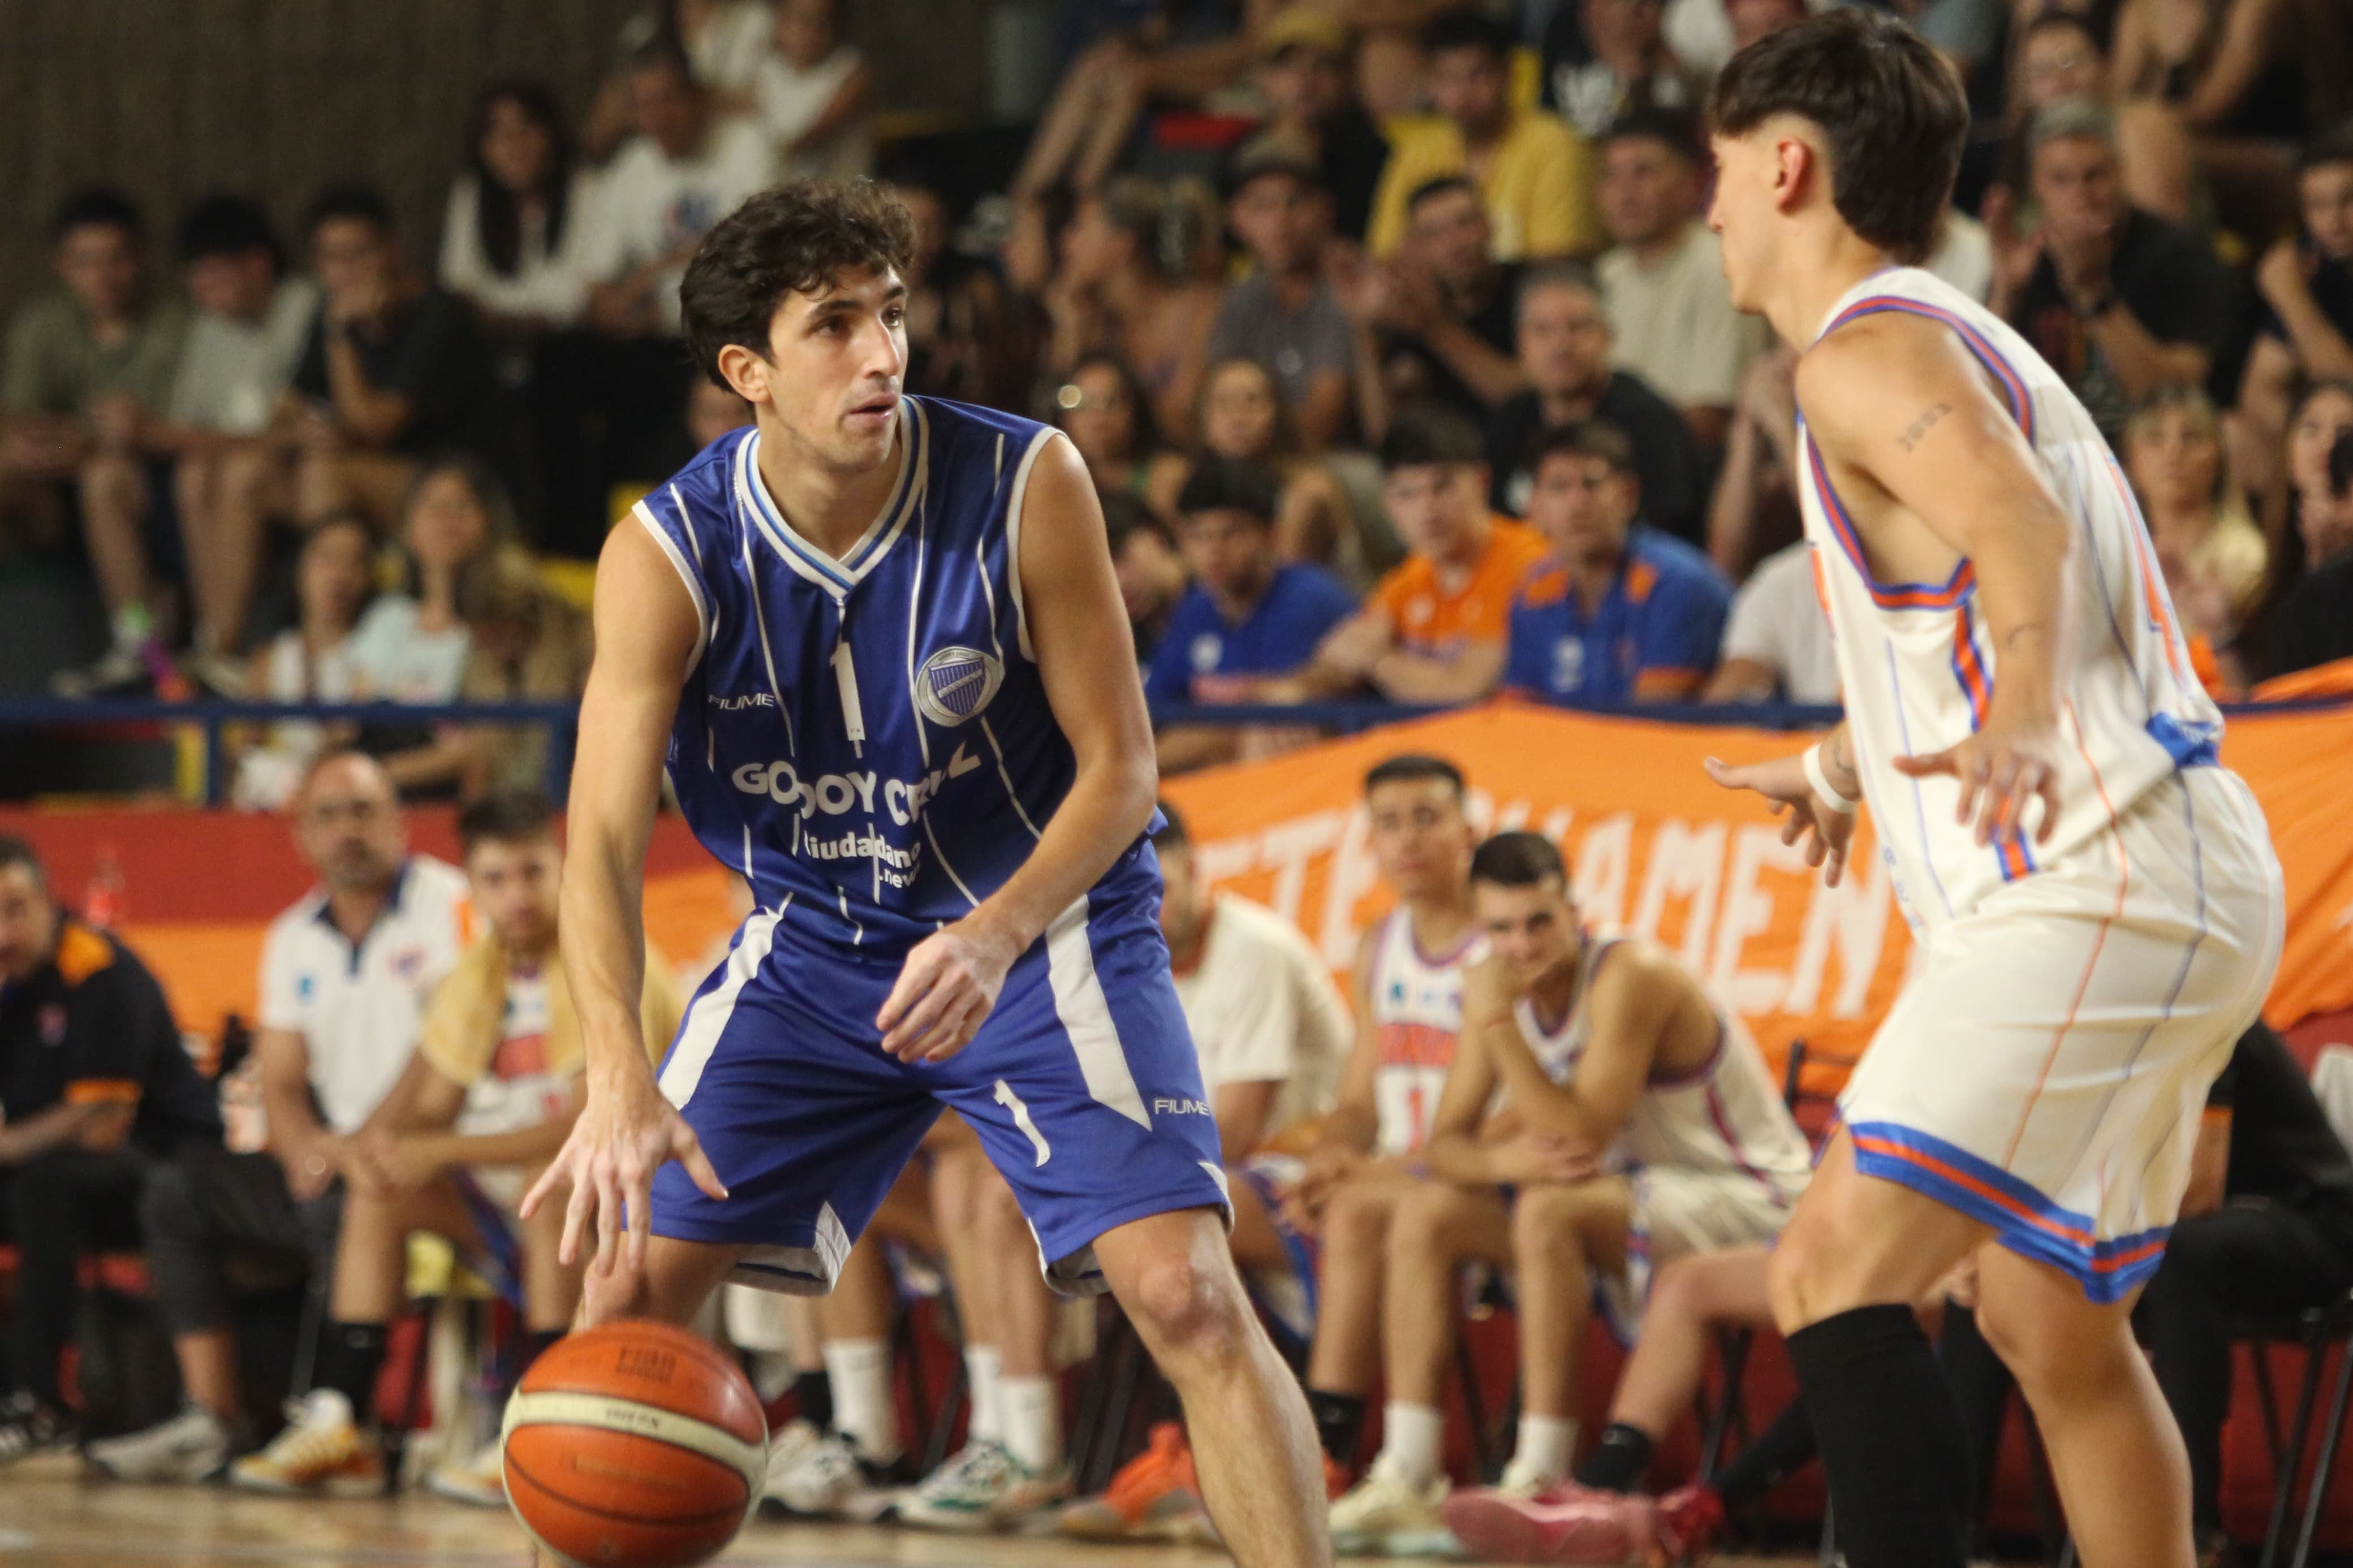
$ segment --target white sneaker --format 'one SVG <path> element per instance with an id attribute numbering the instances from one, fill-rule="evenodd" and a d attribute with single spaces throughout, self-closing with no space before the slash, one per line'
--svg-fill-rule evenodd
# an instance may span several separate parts
<path id="1" fill-rule="evenodd" d="M 230 1468 L 230 1481 L 238 1488 L 278 1494 L 379 1497 L 385 1489 L 381 1456 L 375 1443 L 358 1430 L 349 1401 L 334 1389 L 318 1389 L 288 1405 L 289 1426 L 264 1449 L 238 1459 Z"/>
<path id="2" fill-rule="evenodd" d="M 432 1468 L 425 1481 L 427 1489 L 444 1498 L 476 1506 L 500 1509 L 507 1506 L 508 1499 L 504 1484 L 502 1440 L 495 1436 L 464 1460 L 447 1462 Z"/>
<path id="3" fill-rule="evenodd" d="M 823 1434 L 812 1422 L 797 1417 L 772 1434 L 767 1446 L 763 1501 L 784 1506 L 779 1490 L 785 1478 L 791 1474 L 812 1447 L 822 1439 Z"/>
<path id="4" fill-rule="evenodd" d="M 1417 1486 L 1377 1462 L 1362 1482 L 1332 1503 L 1329 1516 L 1335 1551 L 1345 1554 L 1402 1557 L 1451 1556 L 1456 1549 L 1451 1534 L 1445 1529 L 1439 1510 L 1451 1488 L 1443 1474 L 1433 1478 L 1425 1485 Z"/>
<path id="5" fill-rule="evenodd" d="M 832 1434 L 818 1436 L 800 1446 L 797 1457 L 780 1468 L 772 1453 L 765 1497 L 794 1514 L 872 1522 L 890 1509 L 906 1475 L 903 1458 L 881 1466 L 862 1458 L 845 1437 Z"/>
<path id="6" fill-rule="evenodd" d="M 130 1482 L 195 1482 L 207 1479 L 221 1470 L 228 1459 L 233 1437 L 216 1414 L 191 1403 L 171 1418 L 143 1430 L 92 1443 L 86 1451 L 90 1462 L 116 1480 Z"/>
<path id="7" fill-rule="evenodd" d="M 1523 1468 L 1516 1458 L 1507 1463 L 1499 1483 L 1492 1489 L 1496 1495 L 1519 1499 L 1534 1499 L 1559 1483 L 1564 1478 L 1545 1478 L 1538 1475 L 1533 1468 Z"/>
<path id="8" fill-rule="evenodd" d="M 1074 1475 L 1067 1460 L 1045 1471 L 1033 1471 L 1021 1465 L 1001 1443 L 987 1440 L 968 1444 L 900 1502 L 898 1515 L 902 1522 L 926 1528 L 969 1532 L 1014 1529 L 1027 1516 L 1055 1509 L 1074 1494 Z"/>

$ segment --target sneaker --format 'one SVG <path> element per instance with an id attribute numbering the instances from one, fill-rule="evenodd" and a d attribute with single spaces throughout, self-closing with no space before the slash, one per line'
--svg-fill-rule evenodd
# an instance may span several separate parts
<path id="1" fill-rule="evenodd" d="M 860 1457 L 847 1437 L 826 1433 L 797 1446 L 798 1453 L 780 1468 L 773 1453 L 765 1498 L 788 1513 L 871 1523 L 892 1509 L 899 1489 L 912 1480 L 903 1456 L 881 1465 Z"/>
<path id="2" fill-rule="evenodd" d="M 211 1479 L 226 1466 L 234 1442 L 228 1426 L 213 1412 L 191 1403 L 172 1417 L 147 1429 L 90 1444 L 86 1456 L 94 1466 L 116 1480 L 130 1482 L 196 1482 Z"/>
<path id="3" fill-rule="evenodd" d="M 1401 1557 L 1451 1556 L 1457 1547 L 1440 1515 L 1440 1507 L 1451 1488 L 1443 1474 L 1419 1487 L 1377 1462 L 1362 1482 L 1332 1504 L 1329 1516 L 1335 1551 L 1345 1554 Z"/>
<path id="4" fill-rule="evenodd" d="M 466 1504 L 491 1508 L 504 1508 L 509 1502 L 504 1482 L 502 1440 L 494 1437 L 464 1460 L 446 1462 L 434 1468 L 426 1478 L 426 1488 L 438 1496 Z"/>
<path id="5" fill-rule="evenodd" d="M 209 650 L 196 650 L 185 655 L 179 662 L 180 670 L 193 684 L 199 695 L 209 695 L 232 700 L 241 700 L 247 696 L 249 680 L 249 668 L 244 659 Z"/>
<path id="6" fill-rule="evenodd" d="M 969 1444 L 900 1501 L 897 1517 L 901 1522 L 924 1528 L 966 1532 L 1013 1529 L 1024 1517 L 1058 1505 L 1071 1496 L 1074 1475 L 1067 1460 L 1044 1472 L 1033 1471 L 1021 1465 L 1000 1442 L 985 1440 Z"/>
<path id="7" fill-rule="evenodd" d="M 382 1458 L 375 1443 L 358 1430 L 348 1399 L 332 1389 L 318 1389 L 287 1405 L 289 1425 L 266 1448 L 238 1459 L 230 1468 L 231 1483 L 241 1489 L 283 1495 L 379 1496 L 386 1489 Z"/>
<path id="8" fill-rule="evenodd" d="M 93 662 L 78 668 L 56 671 L 51 678 L 51 689 L 58 697 L 77 700 L 125 695 L 150 685 L 152 679 L 149 664 L 139 644 L 117 641 Z"/>
<path id="9" fill-rule="evenodd" d="M 1148 1540 L 1209 1546 L 1219 1542 L 1200 1498 L 1193 1458 L 1183 1427 L 1174 1421 L 1154 1425 L 1146 1448 L 1114 1475 L 1104 1493 L 1071 1503 L 1061 1510 L 1056 1524 L 1060 1532 L 1072 1538 L 1101 1542 Z"/>
<path id="10" fill-rule="evenodd" d="M 779 1489 L 786 1477 L 792 1474 L 812 1447 L 824 1438 L 821 1430 L 809 1421 L 797 1417 L 772 1433 L 767 1447 L 763 1503 L 785 1510 Z"/>
<path id="11" fill-rule="evenodd" d="M 1656 1505 L 1648 1496 L 1610 1491 L 1564 1482 L 1535 1494 L 1496 1488 L 1466 1491 L 1449 1498 L 1440 1511 L 1446 1524 L 1473 1556 L 1506 1562 L 1577 1563 L 1603 1568 L 1649 1561 L 1655 1536 L 1653 1520 Z"/>
<path id="12" fill-rule="evenodd" d="M 1659 1499 L 1654 1514 L 1654 1529 L 1660 1548 L 1669 1560 L 1694 1565 L 1706 1562 L 1724 1530 L 1727 1515 L 1721 1494 L 1712 1486 L 1692 1482 Z"/>
<path id="13" fill-rule="evenodd" d="M 0 1467 L 72 1444 L 76 1436 L 69 1417 L 41 1404 L 29 1393 L 18 1392 L 0 1399 Z"/>

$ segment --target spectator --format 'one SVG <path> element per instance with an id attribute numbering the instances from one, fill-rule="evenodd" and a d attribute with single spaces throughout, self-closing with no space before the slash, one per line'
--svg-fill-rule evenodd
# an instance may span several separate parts
<path id="1" fill-rule="evenodd" d="M 2203 395 L 2191 388 L 2167 387 L 2143 402 L 2127 423 L 2122 456 L 2166 583 L 2200 663 L 2234 644 L 2239 626 L 2258 605 L 2265 582 L 2267 548 L 2224 458 L 2219 419 Z M 2229 671 L 2218 672 L 2229 687 L 2242 688 L 2245 681 Z"/>
<path id="2" fill-rule="evenodd" d="M 1495 691 L 1504 668 L 1508 607 L 1520 583 L 1546 552 L 1542 537 L 1523 523 L 1491 514 L 1487 507 L 1488 475 L 1476 427 L 1450 412 L 1436 409 L 1402 414 L 1386 435 L 1381 449 L 1385 504 L 1411 553 L 1380 580 L 1361 608 L 1325 637 L 1310 667 L 1298 678 L 1264 688 L 1270 700 L 1286 700 L 1345 692 L 1366 685 L 1393 701 L 1451 704 L 1481 699 Z"/>
<path id="3" fill-rule="evenodd" d="M 774 48 L 776 29 L 772 0 L 652 0 L 650 5 L 628 16 L 617 32 L 615 71 L 598 89 L 583 137 L 585 153 L 592 163 L 605 163 L 636 130 L 631 78 L 634 68 L 649 49 L 668 44 L 683 54 L 695 79 L 710 92 L 713 104 L 723 113 L 749 113 L 755 109 L 760 71 Z"/>
<path id="4" fill-rule="evenodd" d="M 68 196 L 50 221 L 50 267 L 59 287 L 21 309 L 9 325 L 0 379 L 0 511 L 24 511 L 35 533 L 53 532 L 56 498 L 65 492 L 76 500 L 113 637 L 110 653 L 90 674 L 94 681 L 120 685 L 162 657 L 172 607 L 138 546 L 154 480 L 139 438 L 141 425 L 167 407 L 188 323 L 185 311 L 153 296 L 144 273 L 142 220 L 127 198 L 111 190 L 90 189 Z"/>
<path id="5" fill-rule="evenodd" d="M 1389 154 L 1389 144 L 1354 91 L 1350 77 L 1351 40 L 1346 22 L 1309 4 L 1293 4 L 1275 13 L 1260 30 L 1257 83 L 1268 110 L 1261 133 L 1303 146 L 1316 166 L 1322 185 L 1331 198 L 1335 232 L 1353 242 L 1361 242 L 1369 224 L 1378 184 Z"/>
<path id="6" fill-rule="evenodd" d="M 512 548 L 493 552 L 462 578 L 458 605 L 468 635 L 469 649 L 458 696 L 468 702 L 568 701 L 577 700 L 584 690 L 592 647 L 587 616 L 552 590 L 528 555 Z M 472 727 L 457 738 L 462 753 L 459 783 L 461 798 L 477 799 L 491 794 L 537 791 L 549 787 L 553 733 L 548 724 Z"/>
<path id="7" fill-rule="evenodd" d="M 229 1279 L 259 1268 L 302 1262 L 323 1301 L 347 1190 L 372 1180 L 356 1137 L 382 1108 L 415 1048 L 427 1002 L 461 952 L 468 921 L 465 879 L 454 867 L 411 851 L 392 783 L 371 759 L 342 751 L 315 761 L 298 793 L 292 818 L 297 845 L 322 883 L 272 922 L 263 946 L 258 1041 L 269 1141 L 266 1152 L 235 1153 L 195 1144 L 152 1169 L 140 1204 L 156 1285 L 189 1405 L 178 1417 L 91 1455 L 120 1479 L 197 1480 L 217 1469 L 246 1431 Z M 319 1387 L 306 1397 L 305 1416 L 353 1384 L 348 1369 L 381 1362 L 382 1331 L 329 1338 L 318 1349 Z M 339 1489 L 373 1495 L 384 1486 L 381 1462 L 373 1451 L 337 1454 Z"/>
<path id="8" fill-rule="evenodd" d="M 243 688 L 252 700 L 285 703 L 353 701 L 361 692 L 360 674 L 352 656 L 352 637 L 374 592 L 375 538 L 364 519 L 345 511 L 319 521 L 305 536 L 295 571 L 296 623 L 254 652 Z M 273 724 L 259 738 L 234 737 L 231 750 L 237 770 L 230 796 L 236 805 L 249 812 L 285 809 L 312 761 L 331 744 L 340 727 L 291 720 Z"/>
<path id="9" fill-rule="evenodd" d="M 1255 677 L 1286 675 L 1307 665 L 1330 630 L 1355 612 L 1355 601 L 1340 583 L 1320 566 L 1280 560 L 1273 537 L 1281 490 L 1272 473 L 1257 465 L 1208 458 L 1198 465 L 1177 500 L 1179 542 L 1195 581 L 1176 606 L 1152 660 L 1145 690 L 1155 704 L 1248 702 L 1256 695 Z M 1173 773 L 1243 755 L 1248 738 L 1236 727 L 1191 724 L 1164 728 L 1157 742 L 1161 770 Z"/>
<path id="10" fill-rule="evenodd" d="M 2306 575 L 2283 603 L 2273 628 L 2272 669 L 2275 675 L 2285 675 L 2353 657 L 2353 432 L 2339 435 L 2328 453 L 2327 505 L 2314 507 L 2308 499 L 2302 524 L 2309 565 Z"/>
<path id="11" fill-rule="evenodd" d="M 1424 33 L 1430 94 L 1440 118 L 1399 130 L 1382 179 L 1367 238 L 1376 256 L 1390 257 L 1404 244 L 1411 197 L 1432 180 L 1448 174 L 1471 176 L 1493 223 L 1494 257 L 1502 261 L 1539 260 L 1567 255 L 1589 255 L 1600 249 L 1603 237 L 1594 206 L 1590 146 L 1575 129 L 1549 113 L 1514 107 L 1508 87 L 1513 39 L 1507 27 L 1470 8 L 1448 11 L 1430 23 Z"/>
<path id="12" fill-rule="evenodd" d="M 948 203 L 936 188 L 916 178 L 893 178 L 892 190 L 913 218 L 914 242 L 905 276 L 908 356 L 903 383 L 905 391 L 1003 408 L 1025 408 L 1030 392 L 1035 346 L 1027 316 L 995 270 L 951 248 Z M 707 378 L 697 377 L 697 387 L 709 384 Z"/>
<path id="13" fill-rule="evenodd" d="M 1274 539 L 1279 558 L 1289 561 L 1314 561 L 1331 566 L 1345 578 L 1354 578 L 1365 565 L 1366 550 L 1350 499 L 1325 463 L 1350 460 L 1338 453 L 1322 462 L 1307 457 L 1269 370 L 1250 358 L 1231 358 L 1214 363 L 1203 381 L 1194 462 L 1217 459 L 1264 465 L 1282 486 Z M 1151 500 L 1164 515 L 1176 512 L 1176 492 L 1191 470 L 1169 465 L 1151 487 Z"/>
<path id="14" fill-rule="evenodd" d="M 2275 462 L 2295 389 L 2305 384 L 2353 377 L 2353 121 L 2309 142 L 2297 160 L 2297 192 L 2303 218 L 2303 236 L 2278 240 L 2263 257 L 2253 274 L 2262 303 L 2259 328 L 2240 388 L 2238 416 L 2244 428 L 2235 450 L 2251 488 L 2260 493 L 2275 488 Z"/>
<path id="15" fill-rule="evenodd" d="M 1652 525 L 1691 543 L 1704 538 L 1704 460 L 1690 427 L 1672 405 L 1633 374 L 1611 366 L 1612 338 L 1599 289 L 1588 270 L 1565 263 L 1532 275 L 1523 285 L 1518 320 L 1518 351 L 1527 386 L 1496 407 L 1485 428 L 1493 506 L 1514 516 L 1525 513 L 1535 479 L 1526 458 L 1536 437 L 1546 428 L 1594 418 L 1618 426 L 1630 440 L 1647 516 Z"/>
<path id="16" fill-rule="evenodd" d="M 2030 341 L 2085 405 L 2105 438 L 2116 443 L 2131 405 L 2165 384 L 2200 385 L 2217 375 L 2232 329 L 2232 279 L 2198 236 L 2128 205 L 2119 191 L 2117 157 L 2111 118 L 2096 101 L 2073 98 L 2038 112 L 2028 132 L 2031 195 L 2040 210 L 2039 231 L 1996 235 L 1996 279 L 1991 304 Z"/>
<path id="17" fill-rule="evenodd" d="M 1159 428 L 1180 439 L 1186 437 L 1203 363 L 1205 343 L 1219 307 L 1219 289 L 1193 275 L 1209 228 L 1187 193 L 1134 176 L 1122 176 L 1079 204 L 1061 237 L 1061 260 L 1044 300 L 1051 325 L 1050 364 L 1074 366 L 1094 352 L 1118 352 L 1133 368 L 1149 395 Z"/>
<path id="18" fill-rule="evenodd" d="M 873 80 L 859 49 L 845 37 L 842 0 L 779 0 L 775 11 L 773 53 L 762 62 L 755 81 L 755 100 L 761 124 L 773 142 L 777 175 L 782 180 L 818 177 L 851 178 L 871 174 L 875 153 L 872 120 Z"/>
<path id="19" fill-rule="evenodd" d="M 1247 247 L 1255 269 L 1228 290 L 1209 334 L 1206 358 L 1211 364 L 1237 358 L 1252 359 L 1271 373 L 1293 426 L 1307 449 L 1316 451 L 1336 443 L 1350 422 L 1355 368 L 1353 327 L 1323 272 L 1331 237 L 1332 203 L 1314 164 L 1295 146 L 1262 139 L 1245 150 L 1233 167 L 1228 222 Z"/>
<path id="20" fill-rule="evenodd" d="M 733 389 L 697 376 L 689 393 L 685 421 L 686 437 L 693 453 L 700 452 L 727 434 L 754 422 L 751 405 Z"/>
<path id="21" fill-rule="evenodd" d="M 1542 38 L 1543 100 L 1590 139 L 1599 142 L 1619 120 L 1656 110 L 1689 111 L 1696 109 L 1699 95 L 1694 84 L 1666 43 L 1662 31 L 1662 0 L 1566 0 L 1554 13 Z"/>
<path id="22" fill-rule="evenodd" d="M 1841 681 L 1831 634 L 1816 589 L 1811 545 L 1801 539 L 1767 557 L 1733 596 L 1716 668 L 1700 699 L 1710 703 L 1750 702 L 1778 700 L 1793 703 L 1830 706 L 1841 701 Z"/>
<path id="23" fill-rule="evenodd" d="M 1697 218 L 1703 166 L 1694 128 L 1689 120 L 1655 113 L 1619 121 L 1601 142 L 1600 207 L 1613 244 L 1595 265 L 1604 308 L 1616 344 L 1617 360 L 1680 409 L 1702 447 L 1721 447 L 1746 366 L 1769 346 L 1770 329 L 1761 319 L 1742 315 L 1731 306 L 1716 236 Z"/>
<path id="24" fill-rule="evenodd" d="M 1706 543 L 1711 558 L 1730 581 L 1740 582 L 1758 558 L 1803 534 L 1794 479 L 1799 471 L 1796 444 L 1795 351 L 1778 343 L 1753 363 L 1744 375 L 1721 468 L 1709 502 Z"/>
<path id="25" fill-rule="evenodd" d="M 2036 113 L 2065 99 L 2085 97 L 2106 101 L 2116 121 L 2119 181 L 2128 205 L 2175 223 L 2190 223 L 2200 202 L 2186 129 L 2171 108 L 2147 99 L 2119 100 L 2111 89 L 2109 63 L 2102 39 L 2086 14 L 2052 9 L 2026 21 L 2017 45 L 2008 125 L 1984 212 L 1989 225 L 2014 211 L 2019 193 L 2028 187 L 2026 131 Z"/>
<path id="26" fill-rule="evenodd" d="M 1370 266 L 1343 265 L 1343 301 L 1359 328 L 1359 420 L 1374 438 L 1386 429 L 1389 410 L 1416 403 L 1440 403 L 1477 420 L 1521 387 L 1522 376 L 1511 355 L 1514 312 L 1524 266 L 1494 260 L 1491 248 L 1492 223 L 1472 184 L 1461 175 L 1444 175 L 1413 191 L 1408 202 L 1408 243 L 1395 258 Z"/>
<path id="27" fill-rule="evenodd" d="M 503 794 L 477 802 L 457 823 L 470 903 L 487 929 L 459 954 L 421 1019 L 417 1047 L 375 1115 L 352 1137 L 347 1152 L 353 1186 L 346 1197 L 322 1341 L 322 1380 L 296 1419 L 269 1448 L 235 1463 L 236 1484 L 301 1493 L 347 1477 L 363 1446 L 379 1358 L 372 1358 L 406 1295 L 407 1241 L 412 1231 L 441 1235 L 474 1269 L 499 1284 L 522 1314 L 522 1345 L 504 1364 L 515 1378 L 569 1330 L 579 1300 L 582 1268 L 560 1261 L 564 1206 L 551 1202 L 528 1220 L 516 1214 L 527 1183 L 561 1147 L 582 1107 L 583 1033 L 564 973 L 555 909 L 563 859 L 553 805 L 536 794 Z M 505 1506 L 501 1445 L 496 1437 L 468 1459 L 441 1465 L 427 1482 L 436 1493 L 486 1506 Z M 638 1021 L 649 1056 L 659 1058 L 675 1034 L 682 1009 L 666 966 L 655 954 L 647 964 Z"/>
<path id="28" fill-rule="evenodd" d="M 1640 521 L 1641 490 L 1628 438 L 1612 426 L 1590 421 L 1550 429 L 1538 437 L 1529 458 L 1535 480 L 1528 517 L 1551 546 L 1551 560 L 1526 580 L 1510 611 L 1505 689 L 1563 704 L 1598 706 L 1690 700 L 1713 668 L 1732 593 L 1703 552 Z"/>
<path id="29" fill-rule="evenodd" d="M 222 1127 L 213 1093 L 182 1045 L 167 1000 L 150 971 L 118 939 L 59 910 L 38 856 L 23 839 L 0 837 L 0 1233 L 16 1251 L 9 1379 L 0 1382 L 0 1466 L 73 1441 L 73 1421 L 58 1387 L 59 1360 L 74 1328 L 80 1254 L 99 1248 L 138 1249 L 144 1240 L 139 1205 L 149 1166 L 185 1149 L 221 1147 Z"/>
<path id="30" fill-rule="evenodd" d="M 586 244 L 592 231 L 593 177 L 578 168 L 561 111 L 547 87 L 527 79 L 505 79 L 486 89 L 478 103 L 467 139 L 467 168 L 453 183 L 444 222 L 438 271 L 442 287 L 472 304 L 493 329 L 511 333 L 533 333 L 575 321 L 584 309 L 587 286 Z"/>
<path id="31" fill-rule="evenodd" d="M 313 202 L 305 225 L 323 300 L 291 381 L 297 405 L 288 417 L 302 453 L 295 513 L 307 521 L 347 507 L 380 524 L 388 524 L 427 452 L 480 447 L 489 422 L 491 377 L 483 337 L 472 313 L 453 295 L 418 280 L 405 260 L 382 195 L 364 186 L 337 185 Z"/>
<path id="32" fill-rule="evenodd" d="M 1111 552 L 1139 665 L 1148 666 L 1166 633 L 1176 606 L 1187 589 L 1189 576 L 1166 523 L 1140 500 L 1123 491 L 1101 495 Z"/>
<path id="33" fill-rule="evenodd" d="M 1181 482 L 1182 459 L 1160 449 L 1155 406 L 1126 361 L 1114 353 L 1102 352 L 1083 356 L 1054 395 L 1056 420 L 1081 456 L 1100 495 L 1124 494 L 1145 501 L 1157 489 L 1172 489 Z"/>
<path id="34" fill-rule="evenodd" d="M 2313 549 L 2308 518 L 2326 518 L 2330 507 L 2329 458 L 2337 437 L 2353 428 L 2353 380 L 2319 381 L 2305 393 L 2289 423 L 2283 465 L 2289 489 L 2288 508 L 2290 527 L 2274 533 L 2272 548 L 2274 583 L 2291 582 L 2328 552 Z"/>

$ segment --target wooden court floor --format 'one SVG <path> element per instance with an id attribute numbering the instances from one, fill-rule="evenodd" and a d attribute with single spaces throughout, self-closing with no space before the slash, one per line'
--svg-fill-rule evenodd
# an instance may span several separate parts
<path id="1" fill-rule="evenodd" d="M 84 1479 L 71 1458 L 46 1457 L 0 1472 L 0 1565 L 9 1568 L 520 1568 L 524 1561 L 521 1531 L 504 1513 L 448 1502 L 421 1493 L 385 1501 L 304 1501 L 253 1497 L 216 1487 L 124 1487 Z M 1219 1553 L 1154 1546 L 1103 1547 L 1023 1537 L 967 1538 L 882 1528 L 776 1523 L 755 1520 L 720 1561 L 747 1568 L 1074 1568 L 1099 1563 L 1116 1568 L 1191 1568 L 1229 1562 Z M 1794 1568 L 1800 1559 L 1717 1558 L 1716 1568 Z"/>

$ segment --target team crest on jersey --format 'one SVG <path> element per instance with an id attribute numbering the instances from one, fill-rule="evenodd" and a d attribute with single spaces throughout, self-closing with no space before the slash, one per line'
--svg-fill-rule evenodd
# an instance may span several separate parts
<path id="1" fill-rule="evenodd" d="M 922 664 L 915 684 L 916 701 L 924 716 L 941 727 L 956 727 L 979 713 L 995 695 L 1003 679 L 1003 662 L 994 656 L 967 647 L 953 646 L 936 651 Z"/>

